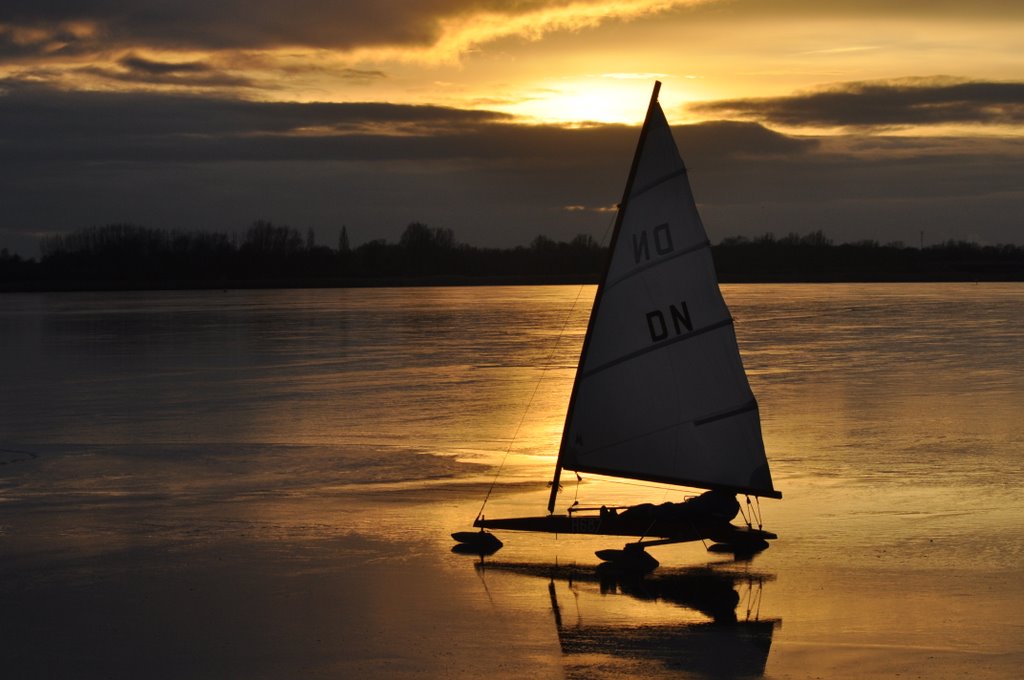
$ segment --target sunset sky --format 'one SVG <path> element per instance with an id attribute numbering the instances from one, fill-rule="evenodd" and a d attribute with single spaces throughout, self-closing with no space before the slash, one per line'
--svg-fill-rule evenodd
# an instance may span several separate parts
<path id="1" fill-rule="evenodd" d="M 711 238 L 822 230 L 836 241 L 935 242 L 952 239 L 1024 244 L 1024 4 L 1017 0 L 931 1 L 685 0 L 387 0 L 354 2 L 325 0 L 179 0 L 174 3 L 128 0 L 41 3 L 36 0 L 4 0 L 0 9 L 0 246 L 34 257 L 38 235 L 125 221 L 154 227 L 242 232 L 256 218 L 316 231 L 319 242 L 335 245 L 343 224 L 355 245 L 378 237 L 395 241 L 410 220 L 451 228 L 459 241 L 482 246 L 524 245 L 539 233 L 563 240 L 583 232 L 603 240 L 621 190 L 653 81 L 662 80 L 661 102 L 672 124 Z"/>

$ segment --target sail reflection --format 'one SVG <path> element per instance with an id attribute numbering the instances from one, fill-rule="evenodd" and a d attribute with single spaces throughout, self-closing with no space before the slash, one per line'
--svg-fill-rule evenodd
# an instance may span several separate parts
<path id="1" fill-rule="evenodd" d="M 545 579 L 561 650 L 567 661 L 609 656 L 621 661 L 658 665 L 669 671 L 682 672 L 698 677 L 739 678 L 763 676 L 775 629 L 782 620 L 760 617 L 760 605 L 765 583 L 775 579 L 771 575 L 734 572 L 708 567 L 661 571 L 644 575 L 617 572 L 600 568 L 564 567 L 553 565 L 481 561 L 477 566 L 484 578 L 489 572 L 508 572 Z"/>

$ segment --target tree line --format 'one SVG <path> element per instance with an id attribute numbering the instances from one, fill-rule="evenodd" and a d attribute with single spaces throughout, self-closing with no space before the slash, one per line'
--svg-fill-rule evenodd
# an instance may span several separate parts
<path id="1" fill-rule="evenodd" d="M 316 243 L 314 233 L 258 220 L 242 234 L 155 229 L 126 223 L 98 226 L 41 238 L 39 261 L 0 251 L 0 286 L 7 290 L 67 289 L 379 285 L 431 283 L 548 282 L 596 282 L 605 264 L 608 251 L 588 235 L 580 235 L 568 242 L 557 242 L 540 234 L 527 246 L 503 249 L 474 247 L 457 241 L 452 230 L 416 222 L 407 225 L 397 244 L 375 239 L 352 249 L 347 229 L 342 227 L 336 248 Z M 712 247 L 720 281 L 805 281 L 1024 280 L 1024 249 L 1014 245 L 984 246 L 956 240 L 919 249 L 897 242 L 883 245 L 875 241 L 836 244 L 820 230 L 802 235 L 794 233 L 781 237 L 769 233 L 756 238 L 731 237 Z"/>
<path id="2" fill-rule="evenodd" d="M 925 247 L 912 247 L 898 241 L 882 244 L 874 240 L 836 244 L 818 229 L 805 235 L 793 233 L 780 238 L 769 232 L 758 238 L 729 237 L 713 248 L 716 268 L 722 281 L 752 282 L 941 281 L 1024 281 L 1024 248 L 1013 244 L 983 245 L 961 240 L 950 240 Z"/>
<path id="3" fill-rule="evenodd" d="M 452 230 L 414 222 L 407 226 L 396 244 L 379 238 L 351 248 L 347 227 L 342 227 L 336 248 L 317 243 L 313 232 L 257 220 L 242 234 L 157 229 L 129 224 L 115 224 L 81 229 L 70 233 L 47 236 L 40 239 L 40 260 L 25 260 L 4 250 L 0 255 L 0 283 L 7 289 L 141 288 L 372 285 L 494 280 L 579 281 L 593 280 L 603 267 L 606 250 L 585 234 L 564 243 L 539 235 L 529 245 L 507 249 L 474 247 L 457 241 Z"/>

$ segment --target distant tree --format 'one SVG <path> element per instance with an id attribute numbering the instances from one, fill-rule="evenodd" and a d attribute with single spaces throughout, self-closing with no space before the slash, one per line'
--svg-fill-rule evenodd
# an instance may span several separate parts
<path id="1" fill-rule="evenodd" d="M 530 243 L 530 249 L 536 252 L 543 252 L 553 250 L 556 246 L 555 241 L 544 235 L 538 235 Z"/>
<path id="2" fill-rule="evenodd" d="M 815 230 L 799 238 L 799 244 L 803 246 L 817 247 L 818 248 L 833 246 L 832 240 L 827 237 L 822 230 Z"/>
<path id="3" fill-rule="evenodd" d="M 432 239 L 432 233 L 430 227 L 420 222 L 414 222 L 407 225 L 399 240 L 399 245 L 403 248 L 411 250 L 425 250 L 431 245 Z"/>
<path id="4" fill-rule="evenodd" d="M 570 242 L 570 246 L 576 249 L 583 250 L 588 250 L 600 247 L 590 234 L 579 234 Z"/>
<path id="5" fill-rule="evenodd" d="M 357 272 L 369 275 L 392 275 L 400 272 L 400 266 L 397 261 L 396 252 L 400 247 L 390 244 L 384 239 L 375 239 L 362 244 L 353 251 Z"/>
<path id="6" fill-rule="evenodd" d="M 347 227 L 343 225 L 340 231 L 338 249 L 339 253 L 349 253 L 351 250 L 349 238 L 347 231 Z"/>
<path id="7" fill-rule="evenodd" d="M 446 228 L 433 228 L 419 222 L 413 222 L 408 225 L 400 238 L 399 245 L 407 250 L 419 253 L 435 251 L 445 251 L 453 249 L 456 244 L 453 231 Z"/>
<path id="8" fill-rule="evenodd" d="M 303 240 L 298 231 L 288 226 L 276 226 L 268 221 L 258 220 L 247 230 L 242 249 L 261 254 L 284 256 L 294 254 L 302 250 Z"/>

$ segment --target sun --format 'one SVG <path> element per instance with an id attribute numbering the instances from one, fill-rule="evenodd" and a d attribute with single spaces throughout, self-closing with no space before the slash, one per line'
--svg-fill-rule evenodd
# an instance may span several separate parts
<path id="1" fill-rule="evenodd" d="M 514 102 L 500 107 L 503 111 L 530 122 L 568 126 L 594 124 L 614 124 L 637 125 L 643 121 L 655 78 L 632 78 L 596 77 L 578 81 L 547 84 L 532 88 Z"/>

